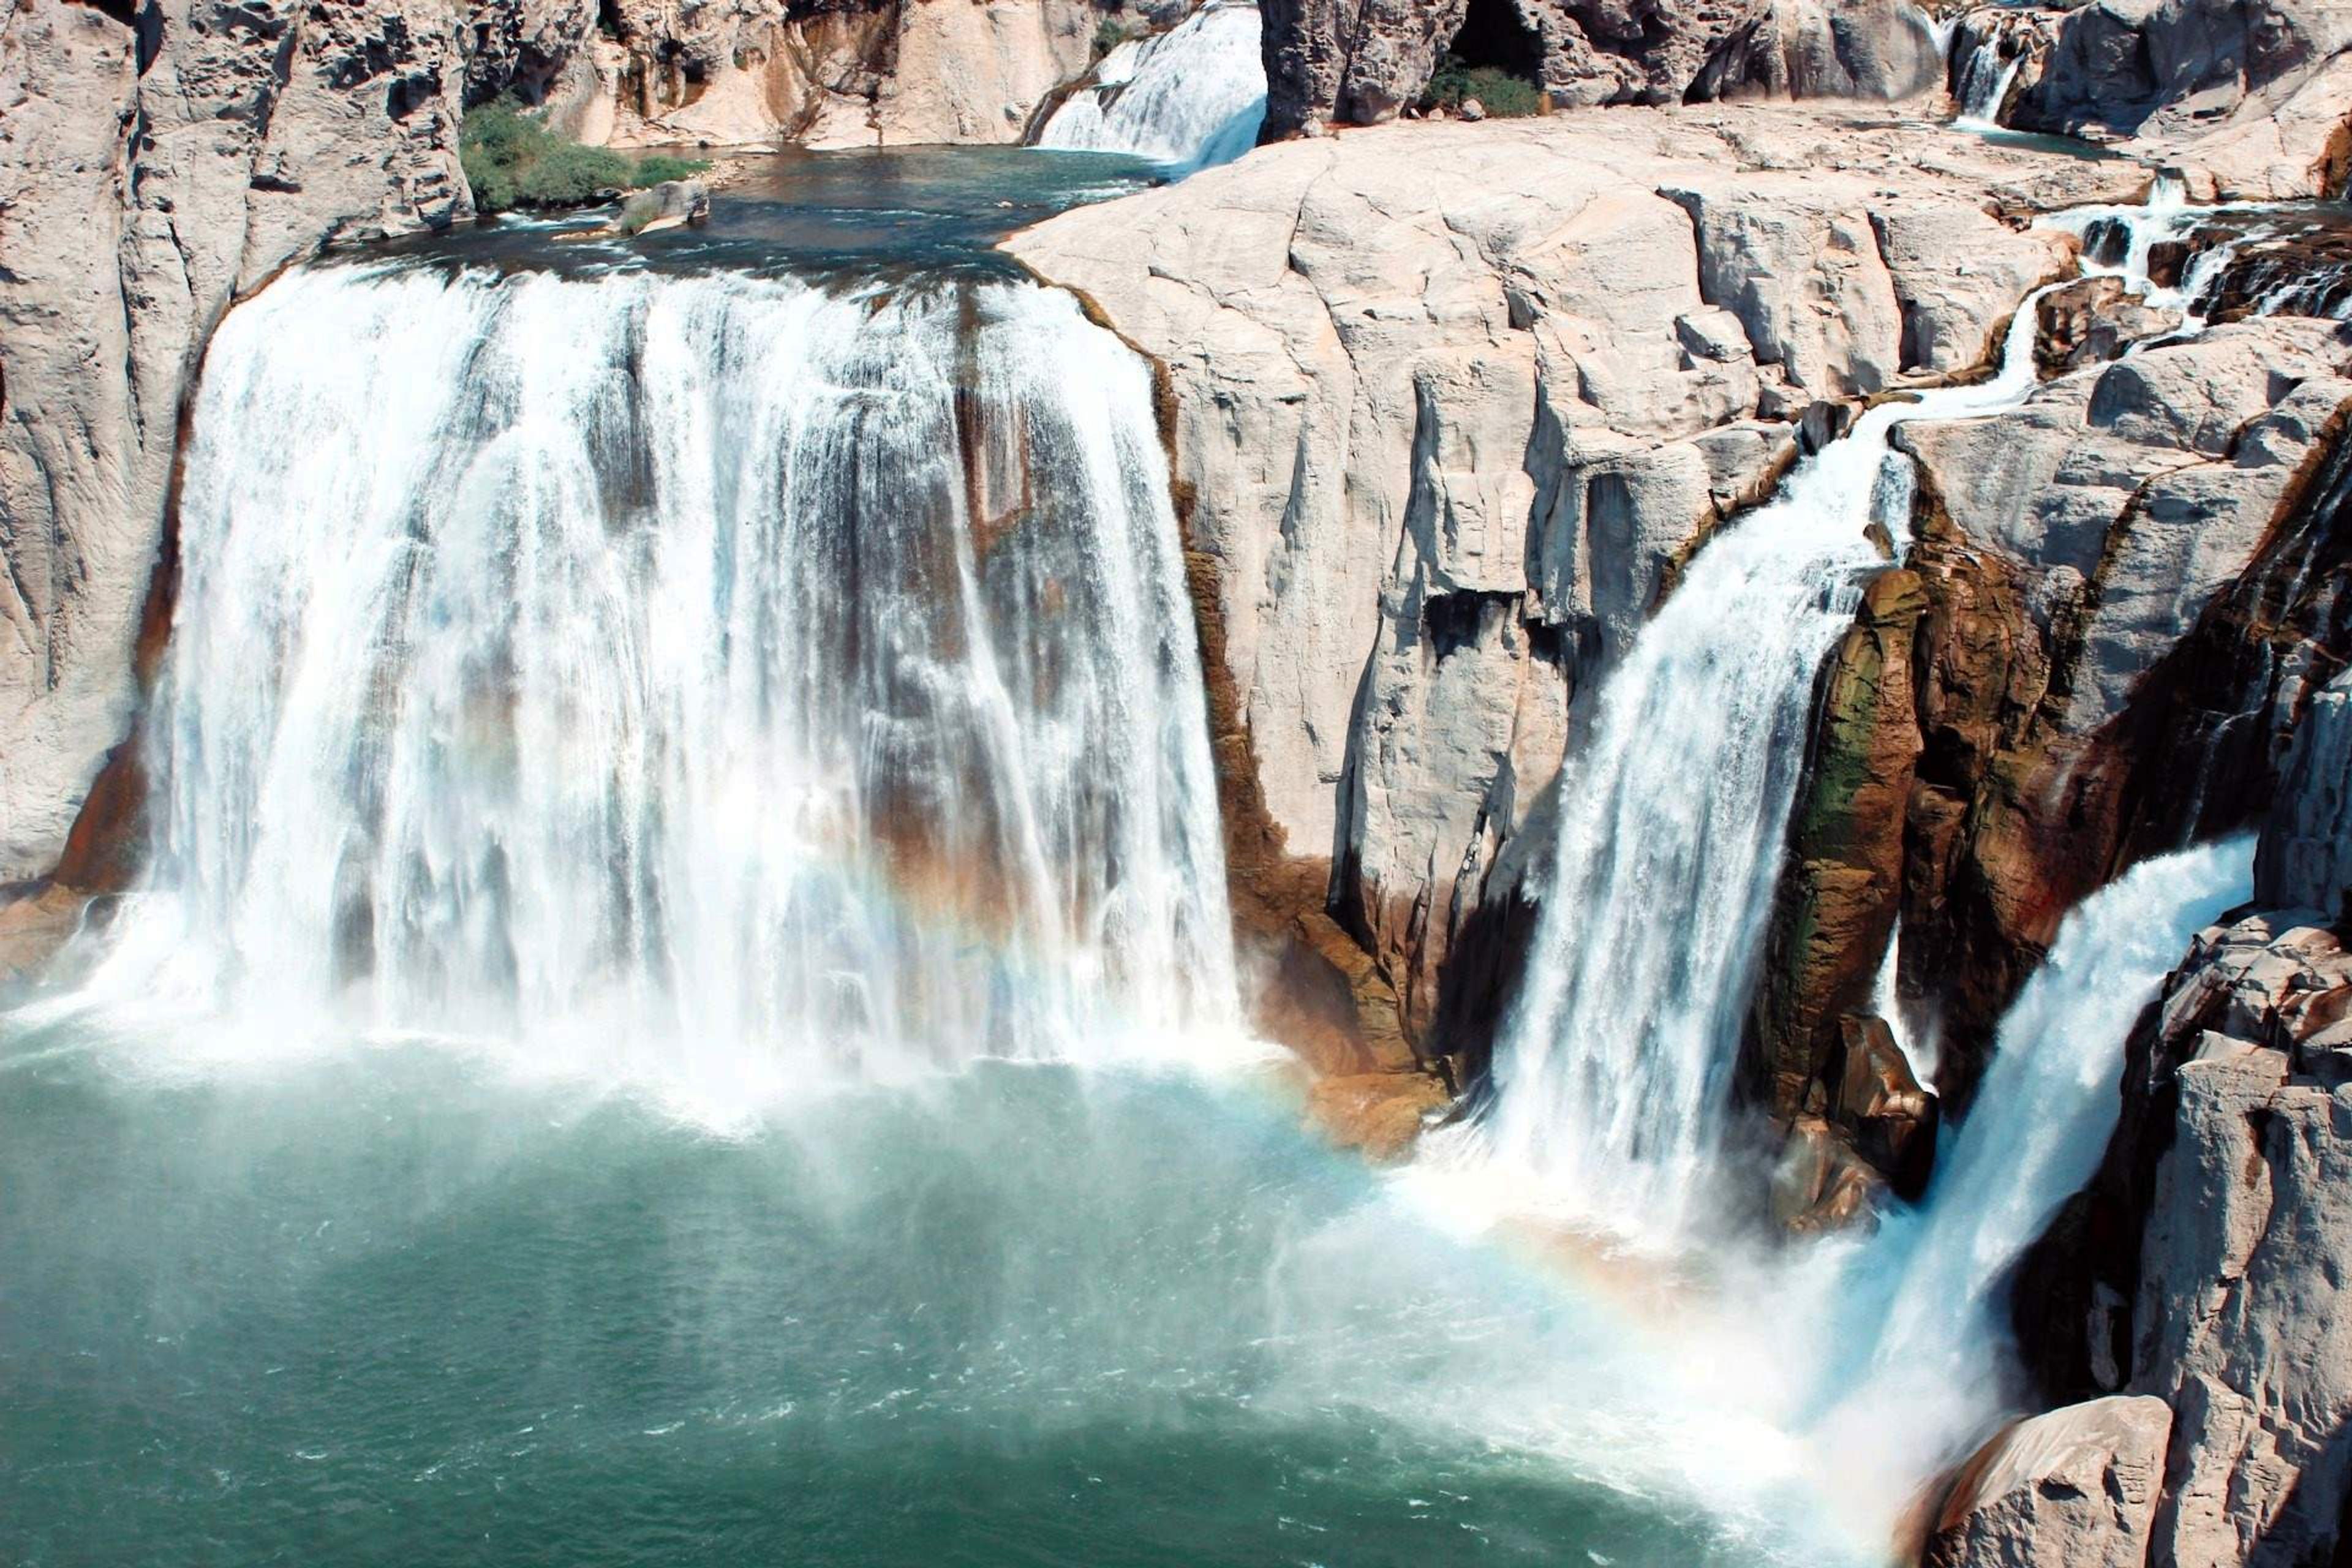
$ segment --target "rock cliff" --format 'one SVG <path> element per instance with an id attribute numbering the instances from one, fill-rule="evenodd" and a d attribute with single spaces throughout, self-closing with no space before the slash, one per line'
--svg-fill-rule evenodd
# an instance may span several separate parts
<path id="1" fill-rule="evenodd" d="M 2137 170 L 1968 143 L 1835 111 L 1763 106 L 1594 111 L 1534 122 L 1391 128 L 1276 147 L 1171 188 L 1060 217 L 1014 238 L 1013 249 L 1045 278 L 1074 287 L 1168 373 L 1175 466 L 1229 690 L 1224 752 L 1249 755 L 1271 832 L 1318 895 L 1368 953 L 1425 1053 L 1480 1048 L 1475 1021 L 1438 1029 L 1440 968 L 1481 905 L 1507 905 L 1523 855 L 1512 847 L 1554 778 L 1584 691 L 1628 644 L 1691 550 L 1793 460 L 1805 408 L 1979 365 L 2021 294 L 2071 267 L 2072 239 L 1995 216 L 2140 188 Z"/>
<path id="2" fill-rule="evenodd" d="M 183 408 L 208 334 L 232 300 L 330 239 L 449 225 L 473 210 L 456 150 L 463 109 L 510 89 L 547 105 L 561 128 L 588 141 L 769 141 L 786 135 L 825 145 L 1016 141 L 1041 101 L 1087 67 L 1098 23 L 1129 14 L 1080 0 L 889 0 L 863 6 L 775 0 L 709 7 L 561 0 L 404 0 L 375 9 L 160 0 L 135 8 L 30 0 L 0 15 L 0 886 L 51 872 L 98 769 L 126 736 L 137 695 L 132 655 L 169 534 L 163 517 Z"/>
<path id="3" fill-rule="evenodd" d="M 37 0 L 0 17 L 0 514 L 7 573 L 0 590 L 0 882 L 49 870 L 99 764 L 126 733 L 134 696 L 132 649 L 164 536 L 163 513 L 183 407 L 206 335 L 233 299 L 330 237 L 446 224 L 471 210 L 456 149 L 461 104 L 539 71 L 594 26 L 586 0 L 524 0 L 486 11 L 429 3 L 381 10 L 161 0 L 134 12 Z"/>
<path id="4" fill-rule="evenodd" d="M 1498 67 L 1540 87 L 1555 107 L 1624 104 L 1660 105 L 1759 96 L 1903 99 L 1942 80 L 1944 58 L 1924 14 L 1900 0 L 1711 0 L 1621 5 L 1589 0 L 1271 0 L 1264 5 L 1269 104 L 1265 135 L 1276 139 L 1326 121 L 1373 125 L 1394 118 L 1421 100 L 1440 60 L 1449 54 L 1472 64 Z"/>
<path id="5" fill-rule="evenodd" d="M 2341 1543 L 2352 1468 L 2352 1302 L 2339 1262 L 2352 1241 L 2352 960 L 2319 910 L 2283 909 L 2247 913 L 2200 936 L 2130 1043 L 2123 1118 L 2094 1185 L 2065 1212 L 2026 1264 L 2016 1296 L 2018 1331 L 2047 1388 L 2061 1398 L 2115 1387 L 2165 1399 L 2175 1417 L 2146 1562 L 2157 1568 L 2220 1563 L 2323 1563 Z"/>

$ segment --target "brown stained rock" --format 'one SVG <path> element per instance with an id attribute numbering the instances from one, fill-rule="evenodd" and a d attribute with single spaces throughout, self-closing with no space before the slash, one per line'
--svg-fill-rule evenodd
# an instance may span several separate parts
<path id="1" fill-rule="evenodd" d="M 1308 1088 L 1307 1104 L 1308 1122 L 1339 1148 L 1357 1151 L 1377 1163 L 1401 1162 L 1410 1154 L 1429 1116 L 1444 1108 L 1449 1098 L 1442 1083 L 1426 1074 L 1407 1070 L 1318 1078 Z"/>
<path id="2" fill-rule="evenodd" d="M 1908 812 L 1901 990 L 1938 1015 L 1946 1047 L 1937 1086 L 1950 1108 L 1965 1110 L 1997 1020 L 2075 901 L 2144 856 L 2241 826 L 2268 800 L 2284 745 L 2313 690 L 2347 659 L 2347 545 L 2336 522 L 2352 494 L 2343 407 L 2352 384 L 2331 373 L 2347 353 L 2332 328 L 2283 320 L 2228 329 L 2047 382 L 2022 408 L 1984 420 L 1914 423 L 1899 437 L 1920 460 L 1918 542 L 1910 558 L 1932 599 L 1918 636 L 1923 744 Z"/>
<path id="3" fill-rule="evenodd" d="M 2170 326 L 2172 317 L 2144 306 L 2126 292 L 2122 279 L 2112 275 L 2082 279 L 2042 296 L 2037 304 L 2037 331 L 2034 352 L 2038 371 L 2044 378 L 2118 357 L 2130 343 Z"/>
<path id="4" fill-rule="evenodd" d="M 51 882 L 0 903 L 0 993 L 30 980 L 79 929 L 89 896 Z"/>
<path id="5" fill-rule="evenodd" d="M 1933 1164 L 1939 1118 L 1939 1100 L 1919 1084 L 1885 1020 L 1871 1015 L 1849 1015 L 1840 1020 L 1842 1059 L 1832 1112 L 1859 1155 L 1885 1176 L 1896 1195 L 1913 1201 L 1924 1194 Z"/>
<path id="6" fill-rule="evenodd" d="M 1839 1131 L 1819 1115 L 1795 1118 L 1772 1178 L 1769 1208 L 1775 1223 L 1790 1235 L 1828 1233 L 1874 1224 L 1880 1194 L 1886 1190 L 1885 1179 L 1860 1158 Z"/>
<path id="7" fill-rule="evenodd" d="M 1842 1053 L 1840 1018 L 1865 1007 L 1895 921 L 1902 886 L 1906 814 L 1921 743 L 1914 697 L 1914 641 L 1929 600 L 1917 574 L 1895 568 L 1875 578 L 1822 676 L 1805 782 L 1796 802 L 1790 832 L 1790 870 L 1778 889 L 1750 1027 L 1748 1080 L 1775 1116 L 1786 1120 L 1804 1107 L 1810 1086 L 1826 1080 Z"/>

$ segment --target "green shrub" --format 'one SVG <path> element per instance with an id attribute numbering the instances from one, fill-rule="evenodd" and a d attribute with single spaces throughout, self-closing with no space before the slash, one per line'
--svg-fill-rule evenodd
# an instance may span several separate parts
<path id="1" fill-rule="evenodd" d="M 682 179 L 702 173 L 710 166 L 707 161 L 686 159 L 666 154 L 647 154 L 638 161 L 633 184 L 638 186 L 648 186 L 668 181 Z"/>
<path id="2" fill-rule="evenodd" d="M 565 207 L 593 203 L 604 192 L 639 187 L 702 172 L 708 163 L 661 155 L 636 160 L 607 149 L 587 147 L 558 136 L 516 101 L 503 98 L 467 112 L 460 134 L 461 163 L 480 211 L 492 212 L 517 207 Z"/>
<path id="3" fill-rule="evenodd" d="M 1524 117 L 1544 113 L 1549 107 L 1544 94 L 1536 84 L 1495 66 L 1470 66 L 1458 57 L 1448 54 L 1434 71 L 1419 104 L 1424 111 L 1440 106 L 1454 111 L 1465 99 L 1476 99 L 1487 116 L 1502 118 Z"/>
<path id="4" fill-rule="evenodd" d="M 1143 36 L 1145 29 L 1126 18 L 1113 16 L 1102 18 L 1096 30 L 1093 40 L 1093 55 L 1097 60 L 1123 44 Z"/>

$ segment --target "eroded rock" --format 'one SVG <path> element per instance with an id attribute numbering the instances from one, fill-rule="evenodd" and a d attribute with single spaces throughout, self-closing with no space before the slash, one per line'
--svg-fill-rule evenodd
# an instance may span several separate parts
<path id="1" fill-rule="evenodd" d="M 1924 1568 L 2144 1568 L 2173 1414 L 2160 1398 L 2114 1396 L 2069 1406 L 2018 1423 L 1988 1442 L 1966 1465 L 1938 1514 L 1922 1557 Z"/>
<path id="2" fill-rule="evenodd" d="M 1579 697 L 1629 644 L 1689 552 L 1719 520 L 1766 492 L 1795 451 L 1791 422 L 1809 402 L 1886 384 L 1904 366 L 1905 300 L 1933 303 L 1937 331 L 1913 333 L 1938 371 L 1973 365 L 2013 303 L 1963 279 L 1987 269 L 2029 280 L 2063 267 L 2068 247 L 1986 218 L 1987 194 L 2024 207 L 2056 194 L 2137 188 L 2130 172 L 1978 145 L 1937 152 L 1943 174 L 1920 178 L 1917 135 L 1846 113 L 1758 106 L 1591 111 L 1538 121 L 1398 125 L 1273 147 L 1174 186 L 1065 215 L 1009 242 L 1033 268 L 1087 294 L 1117 329 L 1165 367 L 1172 397 L 1174 467 L 1240 725 L 1271 823 L 1292 858 L 1332 858 L 1331 908 L 1395 987 L 1409 1036 L 1435 1055 L 1453 1047 L 1428 1038 L 1453 939 L 1511 879 L 1507 852 L 1559 768 Z M 1969 254 L 1940 257 L 1924 241 L 1882 255 L 1878 219 L 1914 236 L 1936 232 L 1946 209 Z"/>

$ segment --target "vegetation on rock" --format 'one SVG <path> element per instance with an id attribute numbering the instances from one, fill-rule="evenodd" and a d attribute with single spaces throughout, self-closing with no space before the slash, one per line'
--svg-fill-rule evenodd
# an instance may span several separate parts
<path id="1" fill-rule="evenodd" d="M 586 205 L 619 191 L 642 187 L 698 174 L 709 166 L 705 162 L 656 154 L 635 158 L 608 149 L 585 146 L 561 137 L 512 99 L 500 99 L 467 113 L 460 135 L 461 164 L 479 210 L 487 213 L 518 207 L 562 207 Z"/>
<path id="2" fill-rule="evenodd" d="M 1456 112 L 1465 100 L 1475 100 L 1488 117 L 1527 117 L 1544 113 L 1548 107 L 1543 91 L 1534 83 L 1496 66 L 1472 66 L 1451 53 L 1434 69 L 1419 105 L 1425 111 L 1435 107 Z"/>

